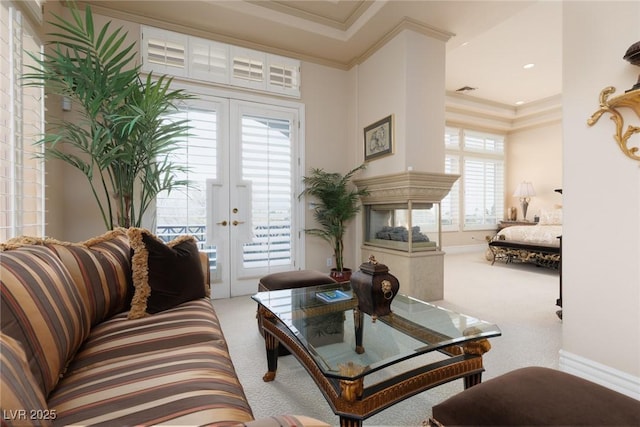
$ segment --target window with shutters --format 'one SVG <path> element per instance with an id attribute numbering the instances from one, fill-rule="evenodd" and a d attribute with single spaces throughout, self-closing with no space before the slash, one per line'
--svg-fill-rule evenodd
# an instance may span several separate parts
<path id="1" fill-rule="evenodd" d="M 500 135 L 464 129 L 447 127 L 445 133 L 445 172 L 461 174 L 461 178 L 455 183 L 450 193 L 442 202 L 442 215 L 443 231 L 493 229 L 504 216 L 504 151 L 505 147 L 504 137 Z"/>
<path id="2" fill-rule="evenodd" d="M 151 27 L 141 26 L 143 71 L 177 76 L 221 85 L 254 90 L 299 98 L 300 94 L 300 61 L 255 50 L 186 35 Z"/>
<path id="3" fill-rule="evenodd" d="M 28 71 L 27 67 L 35 64 L 26 52 L 37 53 L 42 51 L 42 45 L 20 8 L 13 2 L 0 2 L 0 197 L 0 241 L 20 235 L 44 236 L 45 222 L 44 165 L 42 160 L 37 158 L 41 153 L 41 146 L 33 144 L 41 137 L 44 127 L 44 93 L 42 88 L 22 86 L 20 78 L 22 74 Z M 26 2 L 18 5 L 33 13 L 39 11 L 36 2 Z"/>
<path id="4" fill-rule="evenodd" d="M 216 103 L 203 100 L 189 100 L 181 105 L 176 113 L 171 115 L 167 120 L 188 120 L 191 128 L 188 136 L 175 142 L 178 147 L 171 154 L 171 161 L 187 167 L 186 171 L 176 176 L 177 179 L 188 180 L 191 184 L 186 188 L 179 191 L 161 192 L 156 199 L 156 235 L 168 242 L 183 234 L 193 235 L 198 240 L 200 249 L 208 253 L 213 274 L 216 270 L 217 264 L 216 247 L 205 244 L 207 216 L 206 195 L 206 185 L 207 179 L 218 179 L 219 166 L 219 114 Z"/>
<path id="5" fill-rule="evenodd" d="M 255 268 L 290 264 L 292 257 L 292 216 L 294 199 L 292 198 L 294 181 L 292 159 L 292 121 L 286 118 L 271 117 L 267 110 L 263 115 L 243 114 L 241 118 L 242 162 L 242 180 L 252 183 L 252 211 L 253 237 L 250 243 L 243 245 L 243 261 L 245 268 Z"/>

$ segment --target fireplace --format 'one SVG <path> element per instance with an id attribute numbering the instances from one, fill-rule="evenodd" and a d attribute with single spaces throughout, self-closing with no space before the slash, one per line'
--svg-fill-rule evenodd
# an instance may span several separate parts
<path id="1" fill-rule="evenodd" d="M 401 173 L 354 180 L 358 188 L 367 188 L 370 194 L 362 198 L 363 210 L 363 228 L 362 257 L 366 260 L 371 254 L 380 262 L 387 265 L 391 271 L 400 281 L 400 292 L 425 301 L 443 299 L 443 273 L 444 253 L 441 249 L 442 234 L 441 227 L 441 202 L 460 175 L 408 171 Z"/>
<path id="2" fill-rule="evenodd" d="M 364 245 L 381 247 L 408 252 L 423 251 L 433 251 L 439 249 L 440 243 L 440 232 L 439 228 L 440 210 L 440 203 L 428 203 L 409 201 L 405 203 L 385 204 L 368 204 L 364 206 Z"/>

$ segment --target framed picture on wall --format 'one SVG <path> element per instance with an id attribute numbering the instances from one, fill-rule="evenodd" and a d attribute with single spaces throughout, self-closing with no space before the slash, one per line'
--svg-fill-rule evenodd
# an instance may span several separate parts
<path id="1" fill-rule="evenodd" d="M 375 159 L 386 155 L 393 154 L 393 119 L 392 114 L 368 126 L 364 130 L 364 160 L 367 161 Z"/>

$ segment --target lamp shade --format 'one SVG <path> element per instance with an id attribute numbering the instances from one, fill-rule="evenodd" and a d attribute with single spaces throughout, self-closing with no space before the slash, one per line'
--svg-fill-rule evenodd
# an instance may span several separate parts
<path id="1" fill-rule="evenodd" d="M 518 197 L 525 198 L 532 197 L 536 195 L 535 191 L 531 182 L 521 182 L 518 186 L 516 190 L 513 195 L 514 197 Z"/>

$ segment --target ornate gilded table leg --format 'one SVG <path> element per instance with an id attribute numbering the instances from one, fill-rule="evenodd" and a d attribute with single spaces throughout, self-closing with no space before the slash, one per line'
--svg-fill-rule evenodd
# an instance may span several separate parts
<path id="1" fill-rule="evenodd" d="M 263 381 L 268 382 L 273 381 L 276 376 L 278 356 L 279 342 L 270 332 L 263 327 L 263 333 L 265 341 L 266 354 L 267 358 L 268 370 L 263 377 Z M 268 321 L 271 321 L 275 316 L 267 310 L 260 306 L 258 310 L 258 317 L 260 315 L 261 325 Z"/>
<path id="2" fill-rule="evenodd" d="M 464 344 L 462 347 L 464 354 L 475 355 L 480 357 L 491 349 L 491 345 L 489 341 L 483 338 L 478 340 L 470 341 Z M 473 374 L 464 377 L 464 388 L 466 389 L 478 384 L 481 383 L 482 373 L 481 372 Z M 470 335 L 478 333 L 482 331 L 474 327 L 471 327 L 464 331 L 464 335 Z"/>
<path id="3" fill-rule="evenodd" d="M 276 376 L 278 357 L 278 353 L 279 343 L 277 339 L 272 335 L 269 332 L 265 331 L 265 343 L 267 359 L 268 369 L 267 373 L 263 377 L 263 381 L 268 382 L 273 381 Z"/>

